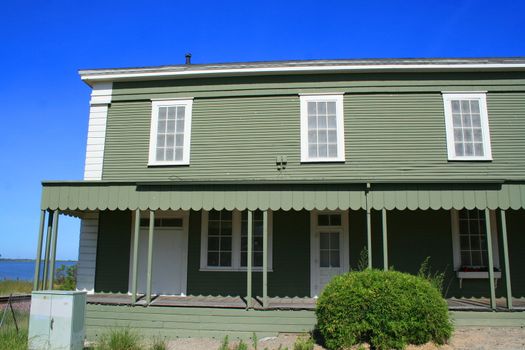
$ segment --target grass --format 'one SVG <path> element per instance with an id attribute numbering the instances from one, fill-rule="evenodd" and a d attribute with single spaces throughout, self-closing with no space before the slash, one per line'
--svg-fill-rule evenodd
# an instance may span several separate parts
<path id="1" fill-rule="evenodd" d="M 21 350 L 27 349 L 28 332 L 29 320 L 29 312 L 15 312 L 15 316 L 17 320 L 19 328 L 19 332 L 17 334 L 11 312 L 8 309 L 4 323 L 0 329 L 0 349 Z M 3 314 L 3 307 L 0 311 L 0 320 Z"/>
<path id="2" fill-rule="evenodd" d="M 134 330 L 127 328 L 120 328 L 118 329 L 110 329 L 107 333 L 103 334 L 99 340 L 93 348 L 93 350 L 143 350 L 147 349 L 156 350 L 167 350 L 167 342 L 164 338 L 158 337 L 154 337 L 150 342 L 143 342 L 139 334 Z"/>
<path id="3" fill-rule="evenodd" d="M 28 281 L 12 280 L 2 280 L 0 283 L 0 296 L 7 296 L 11 294 L 30 294 L 32 290 L 33 286 L 32 282 Z"/>

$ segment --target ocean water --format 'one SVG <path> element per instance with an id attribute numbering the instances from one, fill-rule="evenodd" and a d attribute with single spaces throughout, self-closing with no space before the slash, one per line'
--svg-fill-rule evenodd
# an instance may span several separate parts
<path id="1" fill-rule="evenodd" d="M 32 281 L 34 276 L 35 265 L 35 261 L 28 261 L 6 260 L 0 260 L 0 280 L 23 280 Z M 56 261 L 55 270 L 62 265 L 71 266 L 77 263 L 74 261 Z M 43 264 L 41 264 L 41 274 L 43 269 Z"/>

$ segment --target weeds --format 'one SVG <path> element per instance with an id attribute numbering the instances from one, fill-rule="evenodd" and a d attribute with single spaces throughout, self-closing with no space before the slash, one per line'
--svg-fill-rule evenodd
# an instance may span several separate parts
<path id="1" fill-rule="evenodd" d="M 430 256 L 427 256 L 421 265 L 417 275 L 422 278 L 427 280 L 433 286 L 444 296 L 446 291 L 444 291 L 445 272 L 441 272 L 437 271 L 432 273 L 431 269 L 430 260 Z"/>
<path id="2" fill-rule="evenodd" d="M 0 349 L 25 350 L 28 346 L 28 332 L 29 314 L 26 312 L 15 312 L 15 316 L 17 320 L 19 328 L 19 332 L 16 331 L 15 325 L 10 312 L 6 316 L 5 320 L 0 329 Z M 3 310 L 0 310 L 0 318 L 3 313 Z"/>
<path id="3" fill-rule="evenodd" d="M 0 282 L 0 296 L 7 296 L 11 294 L 30 294 L 32 290 L 33 286 L 32 282 L 28 281 L 12 280 L 4 280 Z"/>
<path id="4" fill-rule="evenodd" d="M 113 329 L 108 332 L 101 337 L 95 349 L 96 350 L 142 350 L 139 342 L 140 338 L 137 333 L 128 328 L 122 329 Z"/>
<path id="5" fill-rule="evenodd" d="M 298 337 L 293 346 L 293 350 L 313 350 L 314 346 L 314 342 L 312 338 L 311 337 L 307 337 L 303 338 L 304 337 Z"/>

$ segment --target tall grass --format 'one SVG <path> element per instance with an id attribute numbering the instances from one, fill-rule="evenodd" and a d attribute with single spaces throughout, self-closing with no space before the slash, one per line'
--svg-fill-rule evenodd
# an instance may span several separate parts
<path id="1" fill-rule="evenodd" d="M 11 294 L 30 294 L 32 290 L 33 285 L 31 281 L 9 280 L 0 280 L 0 296 L 7 296 Z"/>
<path id="2" fill-rule="evenodd" d="M 28 312 L 15 311 L 15 315 L 19 329 L 17 333 L 14 321 L 11 313 L 9 309 L 2 326 L 0 329 L 0 349 L 21 350 L 27 349 L 29 316 Z M 4 309 L 0 307 L 0 320 L 2 316 Z"/>
<path id="3" fill-rule="evenodd" d="M 142 350 L 146 349 L 157 350 L 167 350 L 168 344 L 166 340 L 160 336 L 152 338 L 150 341 L 141 341 L 141 337 L 139 333 L 132 329 L 128 328 L 119 328 L 115 329 L 110 329 L 107 333 L 103 334 L 93 349 L 96 350 Z"/>

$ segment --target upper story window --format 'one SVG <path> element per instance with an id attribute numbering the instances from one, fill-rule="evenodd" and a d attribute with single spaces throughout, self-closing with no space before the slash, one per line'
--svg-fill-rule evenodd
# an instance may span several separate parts
<path id="1" fill-rule="evenodd" d="M 485 93 L 443 93 L 445 115 L 447 136 L 448 160 L 492 160 L 489 127 Z"/>
<path id="2" fill-rule="evenodd" d="M 345 160 L 344 149 L 344 129 L 343 106 L 343 95 L 329 94 L 325 95 L 300 95 L 301 135 L 301 162 L 340 162 Z"/>
<path id="3" fill-rule="evenodd" d="M 190 160 L 191 117 L 192 111 L 192 100 L 187 99 L 183 100 L 152 101 L 152 108 L 151 129 L 150 138 L 149 165 L 188 165 Z"/>

